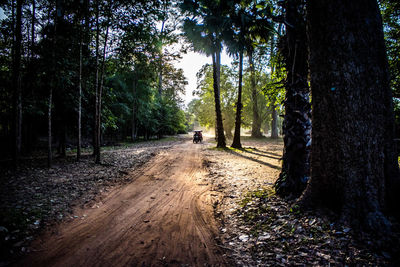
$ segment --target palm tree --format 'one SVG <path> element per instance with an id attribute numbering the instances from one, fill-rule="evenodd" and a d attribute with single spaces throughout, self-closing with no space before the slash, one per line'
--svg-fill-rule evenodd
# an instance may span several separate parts
<path id="1" fill-rule="evenodd" d="M 253 56 L 253 52 L 258 43 L 265 42 L 268 40 L 273 28 L 272 24 L 264 17 L 260 15 L 256 7 L 242 1 L 238 1 L 238 8 L 232 11 L 230 17 L 233 28 L 229 31 L 225 31 L 224 41 L 227 44 L 228 50 L 231 54 L 238 56 L 239 60 L 239 73 L 238 100 L 236 106 L 236 115 L 234 139 L 231 147 L 236 148 L 241 148 L 240 136 L 241 118 L 242 105 L 241 101 L 242 87 L 243 57 L 244 52 L 248 53 L 250 64 L 250 68 L 252 72 L 252 83 L 253 97 L 255 101 L 253 101 L 253 115 L 256 119 L 253 119 L 253 125 L 258 124 L 258 133 L 260 128 L 260 120 L 257 107 L 256 100 L 257 92 L 255 86 L 254 77 Z"/>
<path id="2" fill-rule="evenodd" d="M 185 0 L 180 6 L 182 11 L 192 16 L 191 18 L 187 18 L 184 20 L 183 29 L 187 38 L 192 44 L 194 50 L 212 57 L 213 71 L 215 111 L 216 113 L 216 129 L 217 147 L 226 147 L 226 143 L 223 126 L 220 99 L 220 55 L 222 48 L 222 42 L 225 29 L 230 29 L 229 24 L 228 13 L 234 1 L 226 0 L 202 0 L 198 1 L 190 0 Z"/>

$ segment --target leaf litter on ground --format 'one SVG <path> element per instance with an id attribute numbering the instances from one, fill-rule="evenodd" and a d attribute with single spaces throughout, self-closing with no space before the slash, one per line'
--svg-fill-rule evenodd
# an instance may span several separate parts
<path id="1" fill-rule="evenodd" d="M 208 182 L 213 185 L 213 190 L 217 191 L 222 195 L 214 207 L 215 214 L 221 223 L 220 231 L 222 246 L 238 266 L 387 266 L 396 266 L 399 262 L 398 243 L 393 247 L 391 252 L 376 248 L 376 237 L 367 233 L 362 233 L 362 239 L 350 227 L 340 224 L 337 219 L 332 213 L 324 212 L 302 212 L 295 205 L 275 195 L 272 185 L 279 174 L 279 169 L 273 167 L 280 164 L 279 159 L 282 150 L 282 143 L 270 140 L 266 143 L 257 141 L 244 142 L 246 147 L 251 146 L 256 153 L 248 153 L 246 148 L 237 153 L 232 153 L 228 150 L 204 150 L 207 161 L 206 165 L 209 171 Z M 398 225 L 394 225 L 396 236 L 399 241 L 399 230 Z M 260 161 L 265 163 L 260 169 Z M 246 158 L 240 155 L 245 154 Z"/>

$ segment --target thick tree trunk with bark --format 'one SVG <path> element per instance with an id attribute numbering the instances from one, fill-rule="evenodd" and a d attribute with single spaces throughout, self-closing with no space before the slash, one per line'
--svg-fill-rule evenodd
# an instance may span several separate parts
<path id="1" fill-rule="evenodd" d="M 14 138 L 13 145 L 13 156 L 14 166 L 17 166 L 21 151 L 22 131 L 22 99 L 21 76 L 21 58 L 22 50 L 21 52 L 22 34 L 22 6 L 23 2 L 22 0 L 18 0 L 16 4 L 16 23 L 14 32 L 15 36 L 13 47 L 13 66 L 12 71 L 13 95 L 13 134 Z"/>
<path id="2" fill-rule="evenodd" d="M 271 138 L 273 139 L 277 139 L 279 137 L 278 128 L 278 113 L 276 109 L 277 107 L 276 103 L 275 102 L 272 106 L 272 112 L 271 129 Z"/>
<path id="3" fill-rule="evenodd" d="M 223 125 L 221 108 L 220 101 L 220 52 L 216 52 L 212 54 L 213 68 L 213 75 L 214 97 L 215 102 L 216 120 L 217 142 L 217 147 L 221 147 L 222 148 L 226 147 L 226 143 L 225 138 Z"/>
<path id="4" fill-rule="evenodd" d="M 254 63 L 253 56 L 253 52 L 249 48 L 248 54 L 250 69 L 251 94 L 252 105 L 253 117 L 251 135 L 253 137 L 258 138 L 262 136 L 261 131 L 261 120 L 258 108 L 257 97 L 258 95 L 256 86 L 255 73 Z"/>
<path id="5" fill-rule="evenodd" d="M 388 229 L 388 223 L 382 213 L 390 202 L 395 205 L 398 211 L 399 173 L 394 136 L 394 125 L 392 99 L 382 26 L 379 8 L 376 0 L 356 0 L 352 1 L 334 0 L 310 0 L 307 5 L 313 116 L 311 179 L 300 203 L 323 205 L 339 212 L 343 221 L 350 223 L 356 227 L 361 224 L 380 233 Z M 395 191 L 396 195 L 390 193 Z"/>
<path id="6" fill-rule="evenodd" d="M 280 175 L 275 184 L 276 191 L 279 195 L 284 196 L 299 197 L 305 188 L 310 174 L 309 161 L 311 140 L 310 142 L 311 126 L 311 110 L 309 96 L 309 90 L 307 80 L 308 71 L 306 26 L 303 0 L 288 0 L 285 7 L 286 11 L 285 21 L 289 24 L 286 28 L 286 34 L 284 41 L 285 46 L 282 52 L 285 58 L 285 62 L 287 73 L 285 103 L 284 101 L 285 113 L 283 124 L 284 146 L 282 168 Z"/>
<path id="7" fill-rule="evenodd" d="M 243 51 L 241 50 L 239 54 L 239 70 L 238 99 L 236 105 L 236 109 L 235 128 L 233 142 L 231 146 L 231 147 L 236 148 L 242 148 L 240 137 L 241 120 L 242 114 L 241 116 L 242 108 L 242 87 L 243 67 Z"/>

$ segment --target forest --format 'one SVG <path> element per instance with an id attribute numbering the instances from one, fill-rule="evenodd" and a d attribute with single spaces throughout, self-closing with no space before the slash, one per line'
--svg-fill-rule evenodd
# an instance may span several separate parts
<path id="1" fill-rule="evenodd" d="M 400 3 L 395 0 L 154 0 L 113 1 L 87 0 L 0 0 L 0 249 L 0 266 L 109 266 L 331 266 L 395 266 L 400 264 L 400 171 L 400 16 Z M 194 57 L 190 65 L 179 64 L 195 53 L 209 62 L 199 67 Z M 202 131 L 202 139 L 199 144 L 192 139 L 194 131 Z M 191 84 L 188 70 L 196 72 L 196 85 Z"/>

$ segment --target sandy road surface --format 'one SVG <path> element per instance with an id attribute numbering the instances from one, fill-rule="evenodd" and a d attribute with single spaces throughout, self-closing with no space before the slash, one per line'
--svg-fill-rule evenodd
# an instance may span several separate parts
<path id="1" fill-rule="evenodd" d="M 217 228 L 213 215 L 212 202 L 208 184 L 204 183 L 202 177 L 206 174 L 202 166 L 201 150 L 203 145 L 196 145 L 188 141 L 163 152 L 156 156 L 140 170 L 136 170 L 130 175 L 134 176 L 133 182 L 121 188 L 116 189 L 90 208 L 76 211 L 77 219 L 59 225 L 55 234 L 46 234 L 33 244 L 33 253 L 21 264 L 27 266 L 154 266 L 171 265 L 180 266 L 184 265 L 195 266 L 221 266 L 228 265 L 214 239 Z"/>

